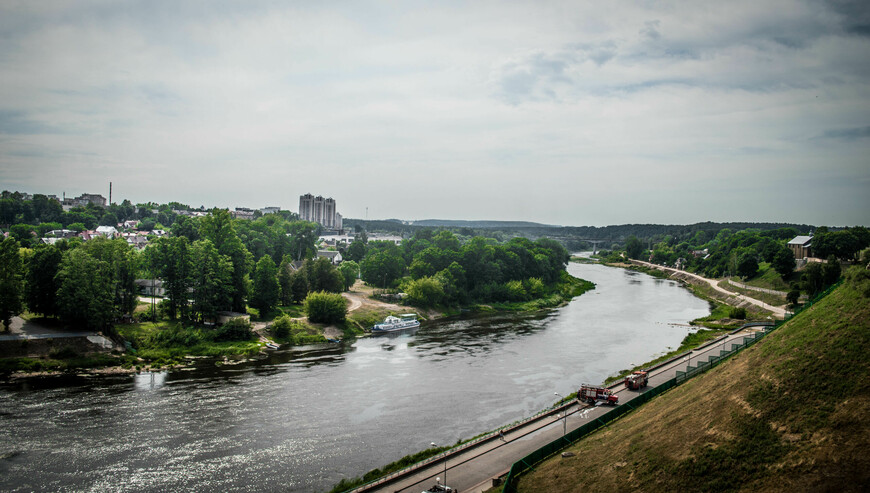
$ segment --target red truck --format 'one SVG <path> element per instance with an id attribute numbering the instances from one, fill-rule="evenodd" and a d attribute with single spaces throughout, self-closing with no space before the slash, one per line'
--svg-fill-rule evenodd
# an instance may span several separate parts
<path id="1" fill-rule="evenodd" d="M 598 402 L 615 405 L 618 403 L 618 396 L 613 394 L 611 390 L 603 387 L 586 384 L 583 384 L 577 394 L 578 398 L 581 402 L 587 402 L 591 404 Z"/>
<path id="2" fill-rule="evenodd" d="M 636 371 L 631 374 L 627 376 L 624 381 L 627 388 L 631 390 L 639 390 L 647 386 L 648 382 L 648 372 L 644 371 Z"/>

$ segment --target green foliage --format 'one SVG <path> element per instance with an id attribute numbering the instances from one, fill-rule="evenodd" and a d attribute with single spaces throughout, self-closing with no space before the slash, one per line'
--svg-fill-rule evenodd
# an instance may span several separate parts
<path id="1" fill-rule="evenodd" d="M 22 284 L 22 264 L 18 242 L 13 238 L 3 238 L 0 242 L 0 317 L 5 329 L 9 330 L 11 318 L 21 312 L 22 308 L 21 290 Z"/>
<path id="2" fill-rule="evenodd" d="M 756 253 L 749 251 L 744 251 L 737 259 L 737 274 L 745 279 L 753 278 L 757 273 L 759 267 Z"/>
<path id="3" fill-rule="evenodd" d="M 415 306 L 426 307 L 439 306 L 443 302 L 444 296 L 444 290 L 441 284 L 437 279 L 429 277 L 422 278 L 408 281 L 405 285 L 404 289 L 408 296 L 408 302 Z"/>
<path id="4" fill-rule="evenodd" d="M 384 288 L 389 286 L 403 275 L 405 267 L 405 262 L 400 251 L 391 249 L 371 249 L 361 264 L 361 275 L 363 280 L 372 285 Z M 379 242 L 370 242 L 371 245 Z"/>
<path id="5" fill-rule="evenodd" d="M 41 245 L 34 249 L 33 254 L 28 260 L 25 278 L 24 300 L 31 312 L 49 316 L 58 316 L 57 293 L 61 283 L 57 277 L 63 257 L 60 249 L 53 245 Z"/>
<path id="6" fill-rule="evenodd" d="M 92 257 L 80 246 L 65 253 L 58 276 L 60 283 L 57 299 L 58 309 L 64 321 L 71 325 L 97 330 L 101 330 L 109 326 L 114 318 L 112 266 L 109 262 Z"/>
<path id="7" fill-rule="evenodd" d="M 354 240 L 348 247 L 342 255 L 344 259 L 356 262 L 362 261 L 366 254 L 366 243 L 360 240 Z"/>
<path id="8" fill-rule="evenodd" d="M 250 304 L 262 313 L 267 312 L 273 308 L 278 303 L 280 288 L 277 277 L 277 269 L 274 262 L 270 256 L 264 255 L 257 263 L 254 274 L 252 294 Z"/>
<path id="9" fill-rule="evenodd" d="M 316 323 L 323 323 L 332 324 L 344 322 L 347 314 L 347 303 L 343 296 L 338 294 L 322 292 L 311 292 L 304 301 L 309 320 Z"/>
<path id="10" fill-rule="evenodd" d="M 741 320 L 745 320 L 747 314 L 745 308 L 739 307 L 731 307 L 729 311 L 729 318 Z"/>
<path id="11" fill-rule="evenodd" d="M 800 291 L 797 289 L 792 289 L 787 293 L 786 298 L 787 302 L 792 306 L 797 306 L 800 296 Z"/>
<path id="12" fill-rule="evenodd" d="M 306 275 L 309 292 L 322 291 L 336 293 L 343 291 L 345 281 L 344 277 L 332 263 L 328 258 L 322 257 L 315 259 L 309 259 L 305 261 L 301 270 Z"/>
<path id="13" fill-rule="evenodd" d="M 846 271 L 846 276 L 847 285 L 853 290 L 860 294 L 865 298 L 870 298 L 870 270 L 859 267 L 852 267 Z"/>
<path id="14" fill-rule="evenodd" d="M 218 311 L 231 309 L 232 297 L 232 262 L 227 256 L 220 255 L 209 239 L 196 241 L 191 248 L 192 267 L 191 284 L 193 289 L 191 310 L 194 317 L 201 321 L 212 320 L 216 318 Z"/>
<path id="15" fill-rule="evenodd" d="M 772 259 L 771 264 L 778 274 L 784 278 L 786 278 L 791 275 L 796 265 L 793 252 L 788 248 L 784 246 L 777 250 Z"/>
<path id="16" fill-rule="evenodd" d="M 634 259 L 641 259 L 643 252 L 643 245 L 639 239 L 635 235 L 630 235 L 626 240 L 625 249 L 627 254 L 629 258 Z"/>
<path id="17" fill-rule="evenodd" d="M 358 263 L 352 260 L 345 260 L 340 264 L 338 268 L 343 278 L 344 290 L 348 290 L 357 280 L 359 273 L 359 267 Z"/>
<path id="18" fill-rule="evenodd" d="M 251 323 L 245 318 L 241 317 L 229 319 L 228 322 L 217 328 L 212 337 L 213 341 L 246 341 L 252 339 L 254 336 Z"/>

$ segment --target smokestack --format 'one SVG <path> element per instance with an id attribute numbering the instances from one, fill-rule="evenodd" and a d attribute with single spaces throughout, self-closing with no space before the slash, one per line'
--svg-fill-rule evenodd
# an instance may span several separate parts
<path id="1" fill-rule="evenodd" d="M 110 180 L 109 197 L 109 205 L 112 205 L 112 183 Z"/>

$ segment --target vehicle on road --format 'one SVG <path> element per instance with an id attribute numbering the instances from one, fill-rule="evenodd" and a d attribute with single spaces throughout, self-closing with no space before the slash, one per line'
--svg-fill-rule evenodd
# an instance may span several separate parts
<path id="1" fill-rule="evenodd" d="M 640 390 L 648 385 L 648 372 L 644 371 L 636 371 L 631 374 L 625 377 L 624 383 L 628 389 L 633 390 Z"/>
<path id="2" fill-rule="evenodd" d="M 595 404 L 599 403 L 616 405 L 618 402 L 618 396 L 613 394 L 611 390 L 600 386 L 586 384 L 582 384 L 580 389 L 577 394 L 578 398 L 582 402 L 587 402 L 591 404 Z"/>
<path id="3" fill-rule="evenodd" d="M 389 316 L 382 322 L 373 326 L 371 330 L 374 333 L 383 332 L 387 332 L 412 328 L 420 326 L 420 322 L 416 319 L 417 315 L 415 314 L 402 314 L 397 317 L 395 316 Z"/>
<path id="4" fill-rule="evenodd" d="M 458 490 L 455 489 L 443 484 L 436 480 L 435 485 L 428 489 L 423 491 L 422 493 L 434 493 L 441 492 L 458 493 Z"/>

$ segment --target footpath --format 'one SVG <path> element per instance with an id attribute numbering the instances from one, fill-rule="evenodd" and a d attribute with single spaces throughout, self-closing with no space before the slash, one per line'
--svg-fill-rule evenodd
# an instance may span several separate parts
<path id="1" fill-rule="evenodd" d="M 666 267 L 639 260 L 629 260 L 633 264 L 649 268 L 670 272 L 672 276 L 687 277 L 703 283 L 707 284 L 715 290 L 726 295 L 731 296 L 771 312 L 779 318 L 784 318 L 787 312 L 784 307 L 771 305 L 764 302 L 736 292 L 730 291 L 719 286 L 719 280 L 710 279 L 685 271 L 673 268 Z"/>

